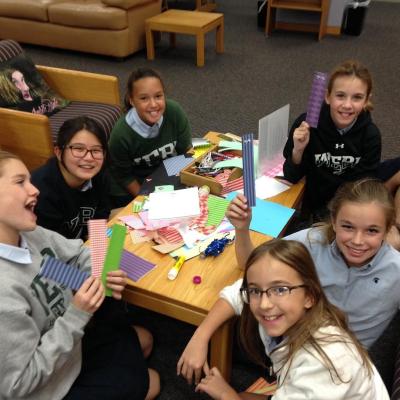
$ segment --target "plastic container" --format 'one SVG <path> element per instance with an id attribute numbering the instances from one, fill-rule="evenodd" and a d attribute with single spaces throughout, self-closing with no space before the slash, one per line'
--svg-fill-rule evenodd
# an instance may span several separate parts
<path id="1" fill-rule="evenodd" d="M 365 1 L 353 1 L 348 4 L 345 9 L 344 14 L 342 28 L 342 33 L 349 35 L 358 36 L 360 35 L 363 29 L 368 8 L 371 0 L 367 0 Z"/>

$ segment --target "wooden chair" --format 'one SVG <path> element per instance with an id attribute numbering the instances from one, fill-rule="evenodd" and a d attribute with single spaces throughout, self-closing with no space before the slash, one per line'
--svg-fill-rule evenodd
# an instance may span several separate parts
<path id="1" fill-rule="evenodd" d="M 50 117 L 0 107 L 0 148 L 19 155 L 30 171 L 37 168 L 53 155 L 53 144 L 58 129 L 65 120 L 80 115 L 86 115 L 95 119 L 103 128 L 108 135 L 120 114 L 120 100 L 118 78 L 113 76 L 42 66 L 36 66 L 46 82 L 53 90 L 72 102 L 67 107 Z M 9 40 L 0 41 L 0 58 L 5 53 L 1 53 L 2 47 L 6 42 L 7 55 L 12 50 L 21 49 L 17 42 Z"/>

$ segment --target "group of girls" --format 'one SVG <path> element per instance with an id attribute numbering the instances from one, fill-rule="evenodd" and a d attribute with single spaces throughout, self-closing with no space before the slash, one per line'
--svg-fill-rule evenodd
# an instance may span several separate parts
<path id="1" fill-rule="evenodd" d="M 366 350 L 377 340 L 400 306 L 400 264 L 397 251 L 384 241 L 395 220 L 394 201 L 382 182 L 367 178 L 339 186 L 344 182 L 375 173 L 380 164 L 380 135 L 369 115 L 371 84 L 367 74 L 358 63 L 344 63 L 331 77 L 318 128 L 312 130 L 300 116 L 291 131 L 285 150 L 285 176 L 292 181 L 307 176 L 305 205 L 319 214 L 331 197 L 328 223 L 253 248 L 249 232 L 251 211 L 244 196 L 239 194 L 230 204 L 227 214 L 236 231 L 235 249 L 239 266 L 245 269 L 244 278 L 223 290 L 220 298 L 191 338 L 178 362 L 177 372 L 215 399 L 258 398 L 236 392 L 224 380 L 218 370 L 206 365 L 208 341 L 215 330 L 229 318 L 240 314 L 240 338 L 244 348 L 255 363 L 265 366 L 265 356 L 270 357 L 279 385 L 273 399 L 388 399 L 388 393 Z M 90 276 L 76 293 L 37 275 L 46 254 L 90 271 L 90 251 L 79 239 L 87 238 L 87 221 L 92 218 L 107 218 L 111 206 L 125 205 L 140 192 L 142 182 L 167 156 L 184 153 L 191 145 L 190 126 L 178 103 L 165 99 L 165 89 L 158 74 L 148 68 L 133 72 L 128 81 L 125 103 L 127 110 L 114 127 L 109 142 L 100 127 L 91 118 L 81 117 L 65 122 L 60 130 L 55 147 L 55 157 L 33 174 L 32 180 L 42 193 L 31 183 L 29 172 L 17 156 L 0 151 L 0 281 L 2 286 L 0 306 L 0 398 L 53 399 L 153 399 L 159 394 L 159 375 L 145 365 L 152 346 L 152 334 L 138 326 L 131 327 L 117 305 L 126 284 L 126 275 L 122 272 L 109 273 L 106 284 L 113 292 L 113 299 L 106 298 L 100 281 Z"/>
<path id="2" fill-rule="evenodd" d="M 104 289 L 99 279 L 92 277 L 88 278 L 77 292 L 39 276 L 39 271 L 46 254 L 77 266 L 84 271 L 90 271 L 90 249 L 81 242 L 87 238 L 87 223 L 89 219 L 108 218 L 114 199 L 120 205 L 125 205 L 139 192 L 142 179 L 158 166 L 164 158 L 183 153 L 191 147 L 191 133 L 187 118 L 180 106 L 172 100 L 166 100 L 160 75 L 149 69 L 140 69 L 132 73 L 128 81 L 126 100 L 127 113 L 120 118 L 113 130 L 109 141 L 101 127 L 92 119 L 84 116 L 67 120 L 60 129 L 54 148 L 55 156 L 31 175 L 19 157 L 0 150 L 0 281 L 2 286 L 0 305 L 0 399 L 52 399 L 78 400 L 101 399 L 114 400 L 154 399 L 160 391 L 159 374 L 147 367 L 145 359 L 152 351 L 152 335 L 140 326 L 131 326 L 120 301 L 127 277 L 123 271 L 108 273 L 107 287 L 112 290 L 112 298 L 105 298 Z M 111 157 L 111 175 L 108 168 Z"/>
<path id="3" fill-rule="evenodd" d="M 311 214 L 313 221 L 326 220 L 310 228 L 264 244 L 254 249 L 249 232 L 251 210 L 245 197 L 239 194 L 229 205 L 226 215 L 235 228 L 235 248 L 238 265 L 244 269 L 244 278 L 221 291 L 220 297 L 188 343 L 177 364 L 177 373 L 196 384 L 196 391 L 207 392 L 214 400 L 260 398 L 260 395 L 244 393 L 237 394 L 215 367 L 210 369 L 207 363 L 208 342 L 217 328 L 235 315 L 240 315 L 240 341 L 250 358 L 259 365 L 266 366 L 266 355 L 270 360 L 277 378 L 277 390 L 271 399 L 389 399 L 388 392 L 379 374 L 371 362 L 366 350 L 379 338 L 400 307 L 400 254 L 385 240 L 395 222 L 396 212 L 394 203 L 388 188 L 397 180 L 398 160 L 393 160 L 380 164 L 381 142 L 380 134 L 370 117 L 372 81 L 368 70 L 359 63 L 350 61 L 342 64 L 332 72 L 317 128 L 310 128 L 302 114 L 295 122 L 290 132 L 284 152 L 286 160 L 284 167 L 285 177 L 294 183 L 306 175 L 306 186 L 303 212 Z"/>
<path id="4" fill-rule="evenodd" d="M 108 218 L 111 208 L 126 206 L 140 191 L 140 187 L 145 177 L 151 174 L 165 158 L 179 154 L 184 154 L 191 146 L 191 131 L 187 116 L 177 102 L 166 98 L 164 84 L 158 73 L 151 69 L 139 69 L 132 72 L 128 80 L 125 98 L 126 113 L 118 120 L 111 133 L 109 140 L 103 130 L 93 119 L 84 116 L 67 120 L 60 128 L 54 148 L 55 157 L 50 159 L 46 164 L 32 173 L 32 182 L 41 192 L 36 210 L 39 225 L 56 231 L 68 238 L 87 238 L 87 221 L 91 219 Z"/>

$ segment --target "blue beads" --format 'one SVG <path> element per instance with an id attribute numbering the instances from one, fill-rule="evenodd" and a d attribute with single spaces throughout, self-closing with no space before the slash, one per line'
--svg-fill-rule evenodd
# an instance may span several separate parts
<path id="1" fill-rule="evenodd" d="M 226 245 L 231 243 L 233 241 L 232 240 L 225 237 L 224 238 L 218 239 L 214 239 L 207 247 L 203 253 L 203 257 L 212 256 L 217 256 L 224 251 L 224 249 Z"/>

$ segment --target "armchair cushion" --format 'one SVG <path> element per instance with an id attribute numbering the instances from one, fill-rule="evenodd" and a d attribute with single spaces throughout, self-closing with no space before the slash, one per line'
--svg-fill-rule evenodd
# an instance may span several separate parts
<path id="1" fill-rule="evenodd" d="M 50 117 L 50 124 L 53 143 L 55 143 L 58 131 L 64 121 L 68 119 L 83 115 L 93 118 L 103 129 L 108 138 L 114 125 L 120 116 L 120 110 L 119 106 L 100 103 L 73 101 L 64 109 Z"/>
<path id="2" fill-rule="evenodd" d="M 99 0 L 88 0 L 88 1 L 77 3 L 73 1 L 67 1 L 60 3 L 50 5 L 48 9 L 49 19 L 51 23 L 67 26 L 95 29 L 118 30 L 126 29 L 128 27 L 128 23 L 126 11 L 120 8 L 108 7 Z"/>
<path id="3" fill-rule="evenodd" d="M 8 108 L 40 114 L 51 115 L 63 108 L 70 102 L 57 94 L 45 83 L 32 61 L 22 51 L 19 54 L 7 53 L 8 46 L 4 52 L 2 48 L 3 40 L 0 44 L 0 56 L 2 59 L 0 62 L 0 107 Z M 18 50 L 14 49 L 15 53 Z"/>
<path id="4" fill-rule="evenodd" d="M 0 0 L 0 15 L 3 17 L 19 18 L 24 19 L 44 22 L 48 22 L 48 18 L 47 9 L 48 5 L 63 0 L 17 0 L 19 1 L 11 0 Z"/>

